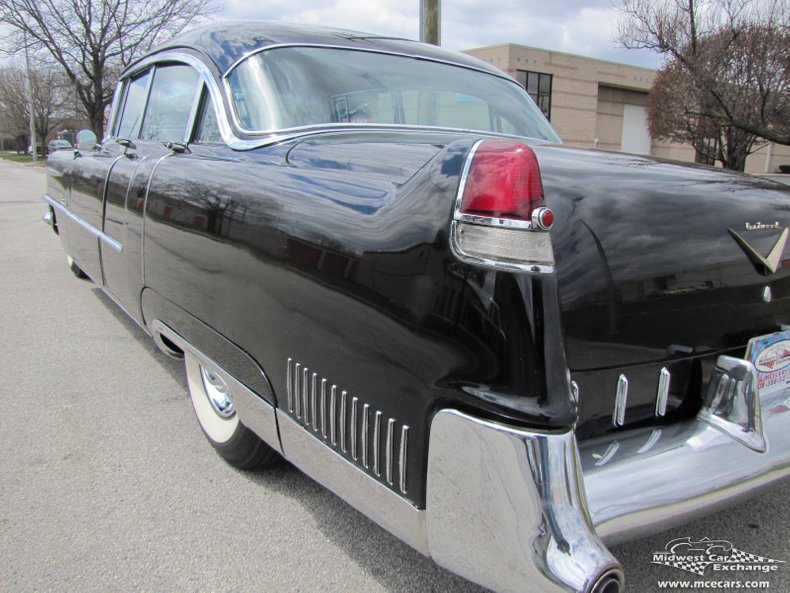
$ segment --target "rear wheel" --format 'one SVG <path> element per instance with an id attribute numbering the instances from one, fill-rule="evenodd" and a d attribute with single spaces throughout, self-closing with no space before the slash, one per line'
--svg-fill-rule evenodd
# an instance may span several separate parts
<path id="1" fill-rule="evenodd" d="M 191 400 L 199 423 L 206 437 L 220 456 L 239 469 L 250 469 L 264 467 L 277 463 L 280 459 L 278 454 L 254 433 L 240 422 L 227 385 L 220 376 L 200 363 L 198 359 L 185 351 L 185 363 Z"/>

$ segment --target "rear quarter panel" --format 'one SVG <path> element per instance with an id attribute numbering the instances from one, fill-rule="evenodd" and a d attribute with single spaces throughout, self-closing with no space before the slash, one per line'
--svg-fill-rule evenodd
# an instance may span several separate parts
<path id="1" fill-rule="evenodd" d="M 571 412 L 566 408 L 547 406 L 543 353 L 547 334 L 551 333 L 550 347 L 560 352 L 557 377 L 565 379 L 557 326 L 544 322 L 542 303 L 557 303 L 553 281 L 467 267 L 451 253 L 448 236 L 459 176 L 473 139 L 453 143 L 406 181 L 395 184 L 387 176 L 327 168 L 302 169 L 285 161 L 287 146 L 234 154 L 222 148 L 196 148 L 192 154 L 166 159 L 157 170 L 148 195 L 144 247 L 146 286 L 180 307 L 249 354 L 266 371 L 279 407 L 285 408 L 288 358 L 292 358 L 372 409 L 409 428 L 409 468 L 407 495 L 419 505 L 423 499 L 427 432 L 434 409 L 444 406 L 471 407 L 502 414 L 502 405 L 488 396 L 493 389 L 518 398 L 522 411 L 508 410 L 507 417 L 530 416 L 542 423 L 568 424 Z"/>

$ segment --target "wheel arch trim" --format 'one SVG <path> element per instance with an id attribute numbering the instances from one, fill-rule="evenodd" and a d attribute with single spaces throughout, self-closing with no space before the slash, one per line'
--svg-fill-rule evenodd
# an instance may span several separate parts
<path id="1" fill-rule="evenodd" d="M 197 359 L 202 366 L 220 376 L 227 384 L 232 395 L 232 399 L 241 422 L 279 453 L 283 453 L 275 410 L 274 406 L 263 400 L 220 365 L 199 349 L 190 343 L 175 330 L 159 319 L 154 319 L 150 325 L 152 333 L 158 345 L 166 339 L 181 350 Z"/>

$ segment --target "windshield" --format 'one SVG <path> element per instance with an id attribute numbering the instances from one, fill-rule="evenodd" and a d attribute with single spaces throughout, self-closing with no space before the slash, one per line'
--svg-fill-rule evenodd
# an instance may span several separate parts
<path id="1" fill-rule="evenodd" d="M 560 140 L 541 112 L 518 84 L 497 76 L 463 67 L 402 56 L 354 50 L 317 47 L 287 47 L 260 52 L 249 57 L 232 70 L 228 77 L 235 113 L 239 124 L 245 131 L 259 133 L 321 124 L 400 124 L 475 130 L 530 137 L 555 142 Z"/>

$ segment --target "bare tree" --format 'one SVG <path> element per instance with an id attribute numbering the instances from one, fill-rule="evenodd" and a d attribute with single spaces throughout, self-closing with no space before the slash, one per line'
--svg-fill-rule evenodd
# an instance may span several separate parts
<path id="1" fill-rule="evenodd" d="M 53 131 L 67 119 L 73 116 L 70 104 L 69 86 L 61 72 L 50 69 L 36 69 L 31 71 L 31 80 L 33 104 L 33 118 L 35 133 L 40 140 L 39 145 L 43 145 Z M 26 86 L 26 72 L 15 64 L 0 68 L 0 103 L 3 107 L 4 120 L 3 124 L 8 132 L 16 137 L 29 135 L 29 104 Z"/>
<path id="2" fill-rule="evenodd" d="M 620 24 L 618 39 L 626 48 L 648 48 L 664 55 L 668 58 L 654 82 L 649 103 L 650 130 L 658 137 L 691 142 L 699 152 L 700 142 L 714 138 L 719 145 L 718 158 L 728 167 L 742 170 L 747 156 L 759 138 L 790 145 L 790 29 L 788 25 L 788 7 L 783 0 L 623 0 L 622 8 L 626 17 Z"/>
<path id="3" fill-rule="evenodd" d="M 60 66 L 73 86 L 97 136 L 103 137 L 105 112 L 112 99 L 119 72 L 157 43 L 168 38 L 215 9 L 210 0 L 0 0 L 0 21 L 10 26 L 12 31 L 0 40 L 0 44 L 8 54 L 22 51 L 25 35 L 33 48 L 41 50 L 51 60 Z"/>
<path id="4" fill-rule="evenodd" d="M 650 132 L 652 137 L 690 144 L 695 148 L 697 162 L 712 163 L 714 159 L 721 161 L 724 167 L 735 170 L 744 170 L 747 156 L 762 145 L 757 135 L 734 125 L 726 118 L 718 118 L 711 115 L 717 112 L 716 99 L 698 85 L 691 74 L 676 60 L 671 60 L 660 69 L 654 81 L 646 103 Z M 723 89 L 726 93 L 731 115 L 743 120 L 760 118 L 761 104 L 756 87 L 732 85 Z"/>

